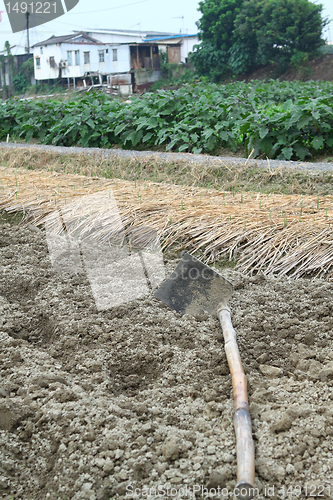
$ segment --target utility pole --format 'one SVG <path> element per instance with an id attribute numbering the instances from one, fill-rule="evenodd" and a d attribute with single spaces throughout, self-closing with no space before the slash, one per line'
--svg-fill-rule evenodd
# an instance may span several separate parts
<path id="1" fill-rule="evenodd" d="M 27 53 L 30 54 L 30 50 L 29 33 L 29 17 L 30 13 L 27 11 L 25 15 L 26 15 L 27 37 Z"/>

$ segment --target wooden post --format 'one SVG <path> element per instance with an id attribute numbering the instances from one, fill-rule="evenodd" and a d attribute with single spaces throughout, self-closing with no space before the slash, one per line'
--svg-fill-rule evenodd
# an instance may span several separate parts
<path id="1" fill-rule="evenodd" d="M 136 48 L 137 50 L 137 69 L 139 69 L 139 48 L 138 44 Z"/>
<path id="2" fill-rule="evenodd" d="M 151 64 L 151 68 L 153 71 L 153 48 L 151 44 L 150 48 L 150 52 Z"/>

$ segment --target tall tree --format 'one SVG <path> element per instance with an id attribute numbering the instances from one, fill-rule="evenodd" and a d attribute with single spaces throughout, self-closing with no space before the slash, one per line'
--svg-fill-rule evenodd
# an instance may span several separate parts
<path id="1" fill-rule="evenodd" d="M 248 57 L 242 68 L 238 67 L 242 72 L 256 65 L 264 65 L 270 62 L 275 62 L 284 67 L 290 63 L 297 65 L 302 62 L 312 53 L 325 43 L 322 37 L 322 32 L 328 21 L 322 18 L 323 5 L 315 4 L 308 0 L 246 0 L 235 21 L 234 37 L 237 41 L 236 46 L 243 47 Z M 234 62 L 229 60 L 232 67 Z M 235 67 L 233 67 L 234 71 L 239 72 Z M 234 46 L 232 50 L 236 50 Z"/>
<path id="2" fill-rule="evenodd" d="M 233 43 L 233 37 L 234 23 L 236 16 L 240 13 L 240 9 L 244 0 L 205 0 L 200 2 L 198 10 L 203 14 L 197 23 L 201 44 L 197 46 L 195 51 L 192 55 L 192 61 L 199 73 L 209 75 L 212 80 L 219 80 L 228 70 L 229 51 Z"/>
<path id="3" fill-rule="evenodd" d="M 259 65 L 264 65 L 270 62 L 276 62 L 281 68 L 291 64 L 298 65 L 307 59 L 308 55 L 315 52 L 319 47 L 325 43 L 322 38 L 323 28 L 328 24 L 328 20 L 322 18 L 323 5 L 315 4 L 308 0 L 205 0 L 198 3 L 202 16 L 198 23 L 199 33 L 201 44 L 196 49 L 192 56 L 192 60 L 200 74 L 208 76 L 215 81 L 220 79 L 230 71 L 237 74 L 245 72 Z"/>
<path id="4" fill-rule="evenodd" d="M 236 17 L 240 12 L 244 0 L 207 0 L 199 2 L 199 10 L 203 15 L 197 23 L 199 30 L 199 38 L 205 43 L 210 43 L 218 49 L 228 51 L 232 45 L 234 25 Z"/>

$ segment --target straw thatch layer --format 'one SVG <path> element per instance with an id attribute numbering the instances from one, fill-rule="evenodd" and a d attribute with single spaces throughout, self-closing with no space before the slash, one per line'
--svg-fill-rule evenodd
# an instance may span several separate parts
<path id="1" fill-rule="evenodd" d="M 164 249 L 174 246 L 194 252 L 206 262 L 215 262 L 223 257 L 237 260 L 237 268 L 248 274 L 261 271 L 267 274 L 287 275 L 295 278 L 309 274 L 329 279 L 333 278 L 333 237 L 331 227 L 333 220 L 333 206 L 331 197 L 284 195 L 255 193 L 227 192 L 202 188 L 149 182 L 129 181 L 114 179 L 110 180 L 74 175 L 0 167 L 0 209 L 13 213 L 19 211 L 23 212 L 25 222 L 40 225 L 47 220 L 51 224 L 53 216 L 56 231 L 57 213 L 66 213 L 66 223 L 82 236 L 89 236 L 101 241 L 107 241 L 124 228 L 128 235 L 134 228 L 151 228 L 157 231 Z M 121 219 L 111 216 L 110 207 L 119 212 Z M 109 203 L 114 195 L 115 203 Z"/>

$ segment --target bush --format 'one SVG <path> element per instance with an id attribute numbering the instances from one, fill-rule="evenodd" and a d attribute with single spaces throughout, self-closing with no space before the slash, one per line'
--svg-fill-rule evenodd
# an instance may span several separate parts
<path id="1" fill-rule="evenodd" d="M 13 85 L 16 92 L 25 92 L 26 90 L 30 85 L 30 84 L 27 80 L 26 76 L 20 72 L 13 78 Z"/>

